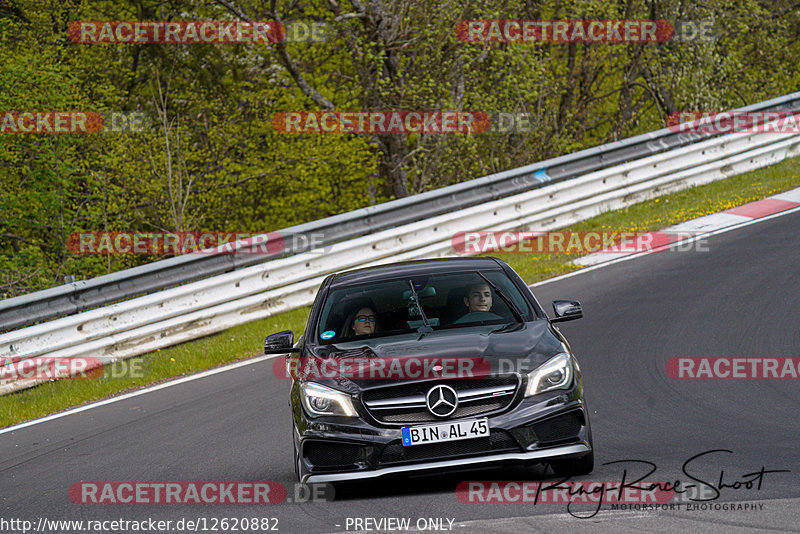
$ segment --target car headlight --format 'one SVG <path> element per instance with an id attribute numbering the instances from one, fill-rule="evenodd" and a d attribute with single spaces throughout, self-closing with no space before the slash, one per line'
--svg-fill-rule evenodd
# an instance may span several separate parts
<path id="1" fill-rule="evenodd" d="M 301 401 L 308 414 L 313 417 L 327 415 L 354 417 L 358 415 L 354 407 L 350 396 L 344 393 L 322 385 L 311 382 L 300 383 Z"/>
<path id="2" fill-rule="evenodd" d="M 572 359 L 568 353 L 560 353 L 549 360 L 528 374 L 528 386 L 525 395 L 525 397 L 556 389 L 566 389 L 572 384 L 573 368 Z"/>

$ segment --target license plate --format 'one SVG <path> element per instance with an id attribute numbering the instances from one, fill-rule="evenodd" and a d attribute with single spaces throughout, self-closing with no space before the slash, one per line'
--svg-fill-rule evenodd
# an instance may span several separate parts
<path id="1" fill-rule="evenodd" d="M 402 428 L 402 441 L 404 446 L 408 446 L 483 437 L 488 437 L 490 434 L 487 417 L 482 419 L 453 422 Z"/>

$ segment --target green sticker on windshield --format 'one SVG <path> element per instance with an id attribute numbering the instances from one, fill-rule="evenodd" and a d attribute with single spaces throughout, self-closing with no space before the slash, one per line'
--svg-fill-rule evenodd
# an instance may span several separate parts
<path id="1" fill-rule="evenodd" d="M 321 333 L 320 337 L 325 340 L 333 338 L 336 335 L 335 331 L 329 330 L 322 333 Z"/>

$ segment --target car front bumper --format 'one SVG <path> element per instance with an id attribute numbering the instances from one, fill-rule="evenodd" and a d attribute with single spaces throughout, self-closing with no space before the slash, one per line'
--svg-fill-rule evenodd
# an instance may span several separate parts
<path id="1" fill-rule="evenodd" d="M 524 399 L 506 412 L 487 416 L 491 434 L 489 438 L 479 438 L 403 447 L 400 426 L 389 427 L 378 425 L 362 418 L 354 418 L 346 421 L 339 418 L 307 418 L 300 405 L 295 405 L 295 445 L 299 453 L 299 473 L 301 481 L 308 483 L 369 479 L 400 474 L 452 471 L 504 464 L 545 462 L 557 459 L 579 458 L 593 451 L 587 411 L 579 387 L 566 391 L 554 392 Z M 481 419 L 481 415 L 459 419 Z"/>
<path id="2" fill-rule="evenodd" d="M 351 472 L 307 474 L 302 477 L 302 483 L 319 483 L 369 479 L 406 473 L 422 473 L 440 471 L 452 471 L 467 468 L 476 468 L 489 464 L 493 466 L 508 463 L 532 462 L 583 456 L 593 450 L 587 443 L 581 443 L 544 449 L 528 452 L 506 453 L 484 456 L 432 461 L 423 463 L 382 467 L 377 469 Z"/>

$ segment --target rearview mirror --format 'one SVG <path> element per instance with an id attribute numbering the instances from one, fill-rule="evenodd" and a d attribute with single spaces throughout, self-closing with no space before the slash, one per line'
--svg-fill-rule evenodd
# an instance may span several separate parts
<path id="1" fill-rule="evenodd" d="M 281 354 L 293 352 L 299 352 L 300 348 L 293 347 L 293 332 L 290 330 L 280 332 L 270 335 L 265 339 L 264 350 L 264 354 Z"/>
<path id="2" fill-rule="evenodd" d="M 568 300 L 554 300 L 552 304 L 556 316 L 550 322 L 563 322 L 582 318 L 582 309 L 581 305 L 578 301 Z"/>
<path id="3" fill-rule="evenodd" d="M 426 286 L 421 290 L 417 291 L 417 295 L 421 298 L 431 297 L 436 295 L 436 291 L 435 287 L 431 286 Z M 401 298 L 404 300 L 408 300 L 412 297 L 412 293 L 410 289 L 404 291 Z"/>

